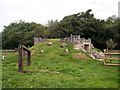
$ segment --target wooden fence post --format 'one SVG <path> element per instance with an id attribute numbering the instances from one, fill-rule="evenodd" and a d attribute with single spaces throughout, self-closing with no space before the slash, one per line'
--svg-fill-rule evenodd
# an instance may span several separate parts
<path id="1" fill-rule="evenodd" d="M 27 52 L 27 61 L 29 67 L 31 64 L 31 52 Z"/>
<path id="2" fill-rule="evenodd" d="M 18 58 L 19 62 L 18 60 L 18 66 L 19 72 L 23 72 L 23 47 L 20 45 L 18 48 Z"/>

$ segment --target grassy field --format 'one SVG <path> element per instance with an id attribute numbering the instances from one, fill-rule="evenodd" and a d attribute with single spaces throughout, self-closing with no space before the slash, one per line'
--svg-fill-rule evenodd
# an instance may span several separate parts
<path id="1" fill-rule="evenodd" d="M 26 64 L 26 56 L 24 56 L 24 68 L 25 70 L 42 71 L 56 72 L 60 72 L 59 74 L 47 73 L 22 73 L 18 72 L 18 67 L 17 65 L 18 59 L 17 55 L 8 55 L 6 56 L 6 60 L 3 60 L 2 65 L 2 84 L 3 88 L 118 88 L 118 67 L 116 66 L 104 66 L 102 63 L 92 59 L 90 57 L 86 58 L 80 57 L 81 58 L 77 58 L 72 54 L 78 53 L 89 54 L 82 51 L 74 50 L 73 51 L 73 46 L 67 43 L 69 45 L 68 46 L 69 52 L 68 54 L 64 54 L 63 52 L 65 48 L 60 48 L 60 46 L 62 42 L 53 42 L 53 46 L 48 46 L 47 43 L 45 43 L 39 44 L 30 48 L 32 50 L 36 50 L 36 52 L 33 56 L 32 54 L 31 62 L 31 66 L 28 67 Z M 41 49 L 45 50 L 45 53 L 44 54 L 40 54 L 40 50 L 43 50 Z"/>

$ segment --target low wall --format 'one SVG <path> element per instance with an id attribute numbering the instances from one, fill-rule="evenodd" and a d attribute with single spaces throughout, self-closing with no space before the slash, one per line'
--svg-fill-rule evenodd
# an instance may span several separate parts
<path id="1" fill-rule="evenodd" d="M 40 37 L 34 37 L 34 45 L 35 45 L 41 42 L 46 42 L 47 40 L 45 37 L 44 39 Z"/>
<path id="2" fill-rule="evenodd" d="M 90 38 L 87 40 L 83 38 L 80 38 L 80 35 L 72 35 L 72 33 L 70 37 L 61 38 L 60 42 L 61 41 L 65 41 L 73 44 L 80 44 L 87 43 L 91 43 L 91 39 Z"/>

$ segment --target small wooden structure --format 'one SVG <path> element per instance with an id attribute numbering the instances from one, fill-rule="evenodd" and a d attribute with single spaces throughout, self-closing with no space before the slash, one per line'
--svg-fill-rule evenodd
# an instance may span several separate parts
<path id="1" fill-rule="evenodd" d="M 23 64 L 23 57 L 24 51 L 27 51 L 27 65 L 30 66 L 31 62 L 31 51 L 27 49 L 24 45 L 21 45 L 19 46 L 17 52 L 18 50 L 18 61 L 19 59 L 18 64 L 18 68 L 19 70 L 17 71 L 22 72 L 24 71 Z"/>
<path id="2" fill-rule="evenodd" d="M 119 56 L 120 54 L 120 50 L 110 50 L 104 49 L 105 58 L 104 61 L 104 65 L 111 65 L 116 66 L 120 66 L 120 56 Z M 116 57 L 116 55 L 117 55 L 117 56 Z M 108 63 L 108 61 L 109 61 L 109 62 Z"/>
<path id="3" fill-rule="evenodd" d="M 54 72 L 40 71 L 28 71 L 24 70 L 23 63 L 23 59 L 24 51 L 28 52 L 27 53 L 27 65 L 30 66 L 31 64 L 31 51 L 27 49 L 24 45 L 21 45 L 15 50 L 18 51 L 18 71 L 21 72 L 26 72 L 39 73 L 60 73 L 58 72 Z"/>

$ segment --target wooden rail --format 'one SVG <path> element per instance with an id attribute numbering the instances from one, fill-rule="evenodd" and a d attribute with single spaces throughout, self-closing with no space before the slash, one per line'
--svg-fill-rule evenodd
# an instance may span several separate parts
<path id="1" fill-rule="evenodd" d="M 15 50 L 0 50 L 0 51 L 4 52 L 2 51 L 11 52 L 15 52 Z"/>
<path id="2" fill-rule="evenodd" d="M 113 55 L 120 54 L 120 53 L 115 52 L 117 53 L 113 52 L 115 53 L 107 52 L 103 54 Z"/>
<path id="3" fill-rule="evenodd" d="M 16 54 L 15 50 L 0 50 L 0 51 L 3 55 L 10 54 Z"/>
<path id="4" fill-rule="evenodd" d="M 28 72 L 37 73 L 56 73 L 56 74 L 61 72 L 53 72 L 41 71 L 23 71 L 24 73 Z"/>
<path id="5" fill-rule="evenodd" d="M 4 54 L 17 54 L 15 53 L 1 53 Z"/>
<path id="6" fill-rule="evenodd" d="M 104 59 L 115 60 L 119 60 L 119 58 L 106 58 Z"/>

